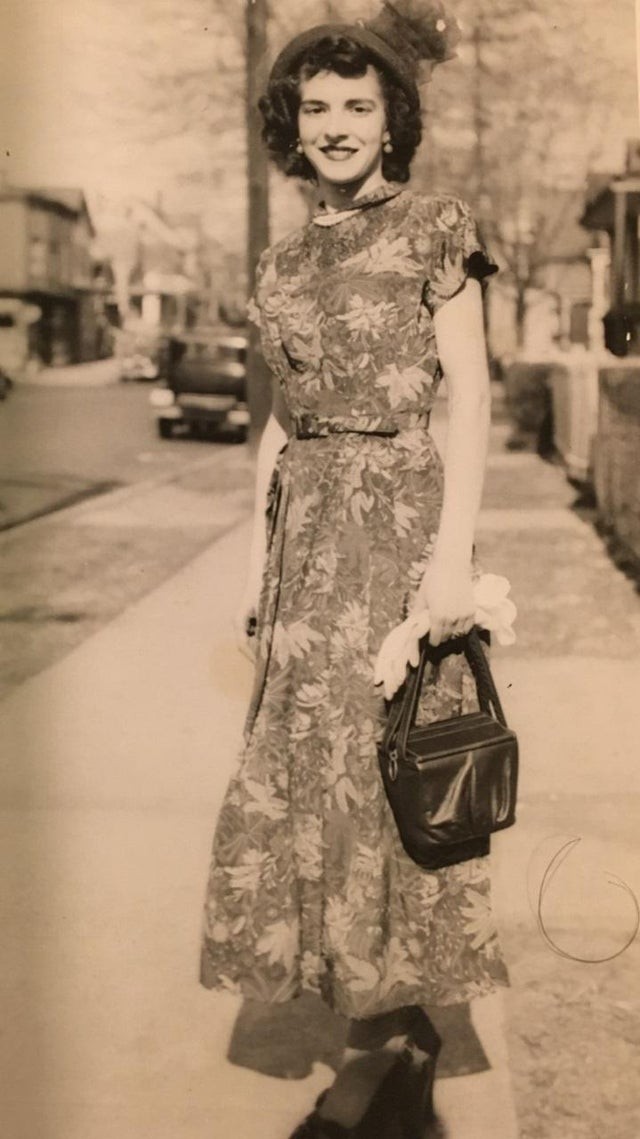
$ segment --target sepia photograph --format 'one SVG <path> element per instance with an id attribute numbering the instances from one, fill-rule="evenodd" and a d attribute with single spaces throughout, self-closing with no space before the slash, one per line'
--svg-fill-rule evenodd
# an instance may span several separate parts
<path id="1" fill-rule="evenodd" d="M 640 14 L 633 0 L 73 0 L 1 0 L 0 11 L 0 877 L 0 1126 L 5 1139 L 639 1139 L 640 1109 Z"/>

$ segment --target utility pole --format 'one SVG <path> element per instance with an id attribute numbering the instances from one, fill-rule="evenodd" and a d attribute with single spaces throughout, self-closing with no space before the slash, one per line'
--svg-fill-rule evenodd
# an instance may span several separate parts
<path id="1" fill-rule="evenodd" d="M 258 97 L 265 92 L 268 74 L 267 13 L 266 0 L 246 0 L 246 113 L 248 206 L 247 274 L 249 295 L 253 294 L 255 283 L 255 269 L 258 258 L 269 242 L 269 193 L 268 162 L 265 148 L 261 138 L 261 120 L 257 105 Z M 251 440 L 254 445 L 268 416 L 271 402 L 269 373 L 260 351 L 258 331 L 250 324 L 247 365 L 248 399 L 251 423 Z"/>
<path id="2" fill-rule="evenodd" d="M 475 140 L 475 176 L 474 183 L 476 208 L 484 206 L 483 198 L 486 192 L 485 137 L 486 121 L 486 112 L 484 104 L 484 95 L 483 72 L 484 68 L 483 47 L 485 36 L 484 14 L 480 8 L 477 12 L 473 28 L 472 37 L 474 65 L 473 70 L 473 116 Z"/>

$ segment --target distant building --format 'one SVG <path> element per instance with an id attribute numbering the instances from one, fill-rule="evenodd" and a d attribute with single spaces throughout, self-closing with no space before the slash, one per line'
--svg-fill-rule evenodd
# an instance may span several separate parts
<path id="1" fill-rule="evenodd" d="M 615 175 L 598 175 L 594 181 L 588 203 L 580 221 L 586 229 L 607 235 L 610 252 L 610 272 L 606 281 L 603 272 L 594 284 L 594 304 L 599 305 L 607 347 L 617 355 L 640 355 L 640 139 L 628 142 L 626 170 Z"/>
<path id="2" fill-rule="evenodd" d="M 603 259 L 607 261 L 606 243 L 601 236 L 588 234 L 579 222 L 585 206 L 585 190 L 550 188 L 539 202 L 537 215 L 517 242 L 514 236 L 510 257 L 515 260 L 515 249 L 524 260 L 525 297 L 524 318 L 520 346 L 517 334 L 517 296 L 513 272 L 506 271 L 489 291 L 490 339 L 492 349 L 497 356 L 508 355 L 521 351 L 528 357 L 539 357 L 574 344 L 593 346 L 596 333 L 592 319 L 594 266 L 600 268 Z"/>
<path id="3" fill-rule="evenodd" d="M 557 190 L 551 199 L 547 241 L 536 276 L 536 283 L 554 311 L 553 341 L 562 347 L 568 347 L 572 344 L 590 345 L 592 332 L 589 320 L 592 295 L 592 264 L 598 242 L 580 226 L 580 216 L 584 208 L 585 194 L 583 190 Z"/>
<path id="4" fill-rule="evenodd" d="M 202 231 L 197 217 L 166 215 L 160 204 L 154 206 L 135 198 L 117 207 L 105 209 L 100 226 L 100 244 L 112 261 L 115 278 L 111 300 L 117 309 L 119 324 L 124 325 L 138 320 L 150 329 L 165 332 L 180 330 L 198 323 L 212 323 L 217 320 L 219 306 L 224 298 L 225 284 L 228 274 L 225 269 L 225 254 L 221 246 Z"/>
<path id="5" fill-rule="evenodd" d="M 3 184 L 0 188 L 0 363 L 9 373 L 22 371 L 29 361 L 55 366 L 91 360 L 108 353 L 108 333 L 104 308 L 105 295 L 111 284 L 108 265 L 95 265 L 91 250 L 95 232 L 83 192 L 78 189 L 55 189 L 20 187 Z"/>

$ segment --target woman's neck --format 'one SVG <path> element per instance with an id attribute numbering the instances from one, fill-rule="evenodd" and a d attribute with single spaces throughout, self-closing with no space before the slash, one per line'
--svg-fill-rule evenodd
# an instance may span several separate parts
<path id="1" fill-rule="evenodd" d="M 344 184 L 335 183 L 323 178 L 319 179 L 320 198 L 324 203 L 327 209 L 337 211 L 347 208 L 357 199 L 371 193 L 385 184 L 381 169 L 376 169 L 364 178 L 352 183 Z"/>

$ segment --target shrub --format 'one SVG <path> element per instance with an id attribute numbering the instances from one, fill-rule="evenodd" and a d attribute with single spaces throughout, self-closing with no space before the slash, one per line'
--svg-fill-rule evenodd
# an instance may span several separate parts
<path id="1" fill-rule="evenodd" d="M 505 397 L 508 410 L 515 427 L 520 433 L 537 435 L 543 424 L 549 408 L 549 376 L 553 365 L 549 362 L 534 363 L 518 361 L 508 365 L 505 371 Z"/>

